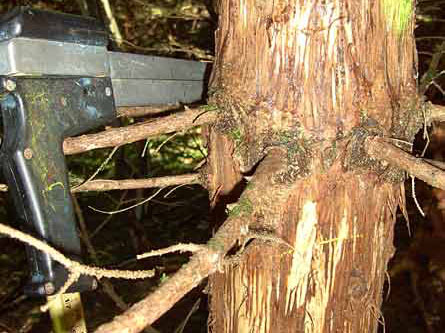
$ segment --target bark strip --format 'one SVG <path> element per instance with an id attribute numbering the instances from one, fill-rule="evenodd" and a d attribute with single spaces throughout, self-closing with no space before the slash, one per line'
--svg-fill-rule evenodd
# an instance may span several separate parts
<path id="1" fill-rule="evenodd" d="M 63 144 L 64 153 L 68 155 L 75 154 L 95 149 L 111 147 L 131 143 L 151 137 L 166 133 L 185 130 L 196 126 L 210 123 L 216 121 L 216 112 L 209 111 L 207 112 L 200 109 L 191 109 L 186 111 L 157 119 L 144 122 L 124 127 L 114 128 L 97 133 L 67 138 Z"/>
<path id="2" fill-rule="evenodd" d="M 426 162 L 422 158 L 417 158 L 387 142 L 383 139 L 379 137 L 366 139 L 365 148 L 370 156 L 377 159 L 386 161 L 392 165 L 404 170 L 409 174 L 418 178 L 434 187 L 445 189 L 445 172 L 439 168 Z"/>

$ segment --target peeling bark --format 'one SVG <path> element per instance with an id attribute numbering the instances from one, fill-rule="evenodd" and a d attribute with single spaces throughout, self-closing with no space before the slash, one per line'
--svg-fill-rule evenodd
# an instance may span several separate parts
<path id="1" fill-rule="evenodd" d="M 390 172 L 367 156 L 363 145 L 369 135 L 411 142 L 425 119 L 416 90 L 416 68 L 413 32 L 413 1 L 371 0 L 352 1 L 342 0 L 316 1 L 288 0 L 221 0 L 219 4 L 220 24 L 217 32 L 215 69 L 212 74 L 211 103 L 217 105 L 220 114 L 212 136 L 234 148 L 221 150 L 224 154 L 210 156 L 210 187 L 214 194 L 228 177 L 220 171 L 250 172 L 272 147 L 279 146 L 287 150 L 287 170 L 277 175 L 270 174 L 273 184 L 266 187 L 257 186 L 253 189 L 263 201 L 253 207 L 253 222 L 248 229 L 272 232 L 289 244 L 291 248 L 284 254 L 274 242 L 255 241 L 247 250 L 243 260 L 210 277 L 211 293 L 211 316 L 208 324 L 213 332 L 376 332 L 380 316 L 381 292 L 385 278 L 386 266 L 393 253 L 393 229 L 397 205 L 404 206 L 403 174 L 395 169 Z"/>

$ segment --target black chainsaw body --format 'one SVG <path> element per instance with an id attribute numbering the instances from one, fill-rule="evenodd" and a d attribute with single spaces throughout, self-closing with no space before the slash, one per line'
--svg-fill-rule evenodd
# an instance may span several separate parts
<path id="1" fill-rule="evenodd" d="M 108 35 L 106 30 L 100 22 L 94 18 L 61 13 L 49 11 L 45 11 L 22 6 L 14 9 L 0 18 L 0 42 L 18 37 L 66 42 L 86 45 L 103 46 L 107 46 L 108 42 Z"/>
<path id="2" fill-rule="evenodd" d="M 3 140 L 0 150 L 0 160 L 5 178 L 16 209 L 20 226 L 28 233 L 46 242 L 67 256 L 77 261 L 81 259 L 81 249 L 72 202 L 63 147 L 63 142 L 66 137 L 80 134 L 110 122 L 116 116 L 111 79 L 107 77 L 48 76 L 44 74 L 37 76 L 0 76 L 0 108 L 3 121 Z M 106 45 L 105 29 L 89 18 L 46 12 L 20 7 L 0 20 L 0 42 L 13 38 L 33 38 L 97 46 Z M 31 280 L 25 292 L 32 295 L 49 295 L 55 293 L 66 281 L 68 272 L 61 264 L 53 260 L 48 254 L 27 245 L 27 253 L 30 266 Z M 93 277 L 82 276 L 69 290 L 71 292 L 94 288 L 95 282 Z"/>
<path id="3" fill-rule="evenodd" d="M 63 148 L 64 138 L 82 133 L 111 121 L 116 116 L 109 78 L 37 78 L 18 77 L 2 79 L 14 83 L 15 87 L 14 91 L 4 94 L 0 103 L 3 120 L 4 137 L 0 151 L 0 157 L 4 174 L 17 211 L 19 221 L 26 231 L 44 240 L 69 257 L 79 261 L 81 251 L 71 197 Z M 31 283 L 27 291 L 31 294 L 48 294 L 48 290 L 56 290 L 66 281 L 66 271 L 60 264 L 53 261 L 49 255 L 28 246 L 27 252 L 31 269 Z M 80 290 L 91 287 L 92 280 L 83 278 L 73 289 Z"/>

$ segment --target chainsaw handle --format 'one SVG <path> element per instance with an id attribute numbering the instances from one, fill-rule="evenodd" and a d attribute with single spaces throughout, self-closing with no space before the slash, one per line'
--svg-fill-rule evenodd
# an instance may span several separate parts
<path id="1" fill-rule="evenodd" d="M 64 79 L 20 78 L 13 81 L 14 91 L 7 93 L 0 102 L 0 106 L 3 118 L 4 138 L 0 152 L 3 171 L 14 202 L 20 224 L 31 234 L 43 240 L 66 255 L 76 260 L 80 257 L 81 249 L 71 197 L 66 164 L 62 146 L 65 136 L 74 135 L 103 123 L 114 116 L 113 100 L 106 96 L 104 83 L 93 85 L 92 80 L 73 79 L 69 80 Z M 31 282 L 27 289 L 29 294 L 45 295 L 52 294 L 62 286 L 67 278 L 67 272 L 65 268 L 53 260 L 49 255 L 28 246 L 27 251 L 31 273 Z M 96 100 L 98 95 L 103 96 L 102 100 L 108 101 L 111 111 L 103 113 L 95 106 L 88 103 L 88 97 L 94 92 Z M 72 288 L 77 291 L 84 289 L 83 284 L 91 285 L 93 280 L 85 278 Z M 70 94 L 61 94 L 61 87 L 69 90 Z M 90 82 L 86 86 L 79 83 Z"/>

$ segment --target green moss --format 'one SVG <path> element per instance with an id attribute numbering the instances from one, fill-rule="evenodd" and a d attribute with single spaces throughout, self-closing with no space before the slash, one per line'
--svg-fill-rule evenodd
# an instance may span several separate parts
<path id="1" fill-rule="evenodd" d="M 246 198 L 242 198 L 230 209 L 229 213 L 229 217 L 239 217 L 248 215 L 252 214 L 253 210 L 253 208 L 252 204 L 250 200 Z"/>
<path id="2" fill-rule="evenodd" d="M 228 132 L 229 137 L 235 142 L 241 142 L 242 138 L 241 130 L 238 128 L 233 128 L 232 130 Z"/>
<path id="3" fill-rule="evenodd" d="M 218 109 L 218 107 L 214 104 L 209 104 L 201 106 L 200 105 L 200 109 L 204 111 L 213 111 Z"/>
<path id="4" fill-rule="evenodd" d="M 413 17 L 413 5 L 412 0 L 381 0 L 382 10 L 383 8 L 383 13 L 387 21 L 387 27 L 392 30 L 400 34 L 405 31 L 409 26 Z"/>

